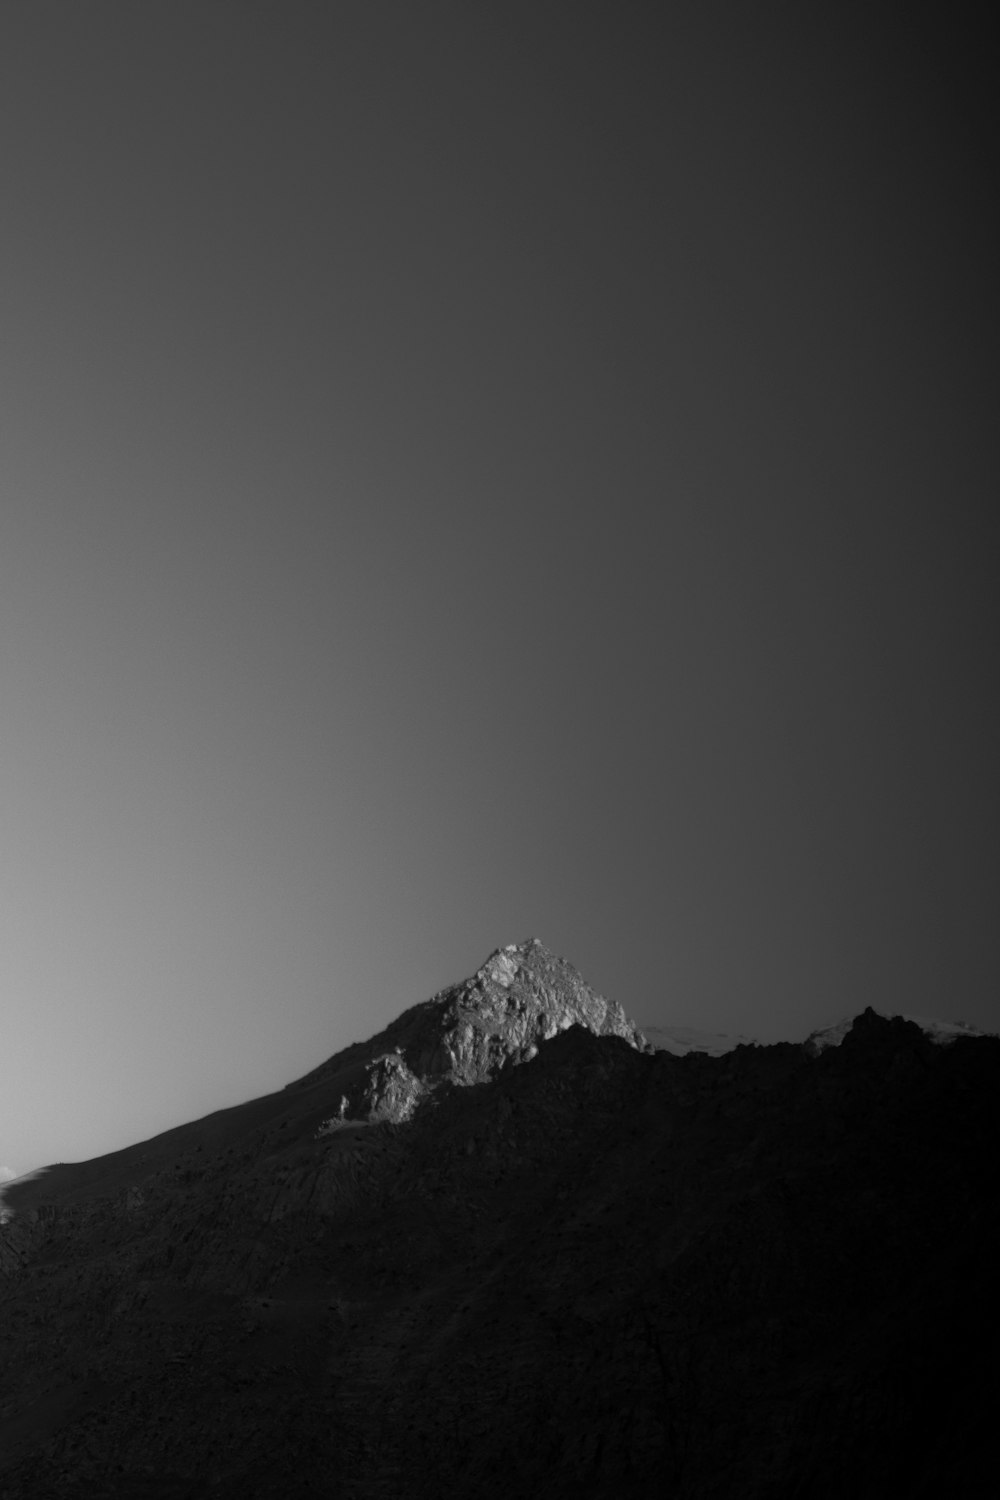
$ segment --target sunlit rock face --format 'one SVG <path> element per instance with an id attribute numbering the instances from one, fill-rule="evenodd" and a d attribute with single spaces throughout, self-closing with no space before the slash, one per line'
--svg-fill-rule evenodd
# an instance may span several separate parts
<path id="1" fill-rule="evenodd" d="M 552 954 L 537 938 L 496 950 L 472 978 L 428 1002 L 429 1033 L 439 1032 L 440 1039 L 416 1058 L 418 1071 L 447 1073 L 456 1083 L 473 1084 L 491 1078 L 508 1063 L 528 1060 L 536 1054 L 539 1044 L 576 1023 L 598 1036 L 619 1036 L 638 1051 L 650 1050 L 641 1033 L 627 1018 L 621 1006 L 596 993 L 570 963 Z"/>
<path id="2" fill-rule="evenodd" d="M 495 950 L 473 977 L 449 987 L 407 1011 L 375 1038 L 334 1056 L 295 1086 L 309 1086 L 340 1071 L 345 1075 L 341 1118 L 400 1121 L 410 1118 L 422 1097 L 444 1082 L 466 1087 L 493 1079 L 507 1066 L 531 1060 L 541 1043 L 577 1024 L 597 1036 L 617 1036 L 637 1051 L 649 1053 L 653 1049 L 619 1004 L 597 993 L 568 961 L 557 956 L 535 938 Z"/>

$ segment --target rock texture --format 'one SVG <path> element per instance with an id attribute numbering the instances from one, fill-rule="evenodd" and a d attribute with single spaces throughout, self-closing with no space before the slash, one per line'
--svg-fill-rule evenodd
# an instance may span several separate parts
<path id="1" fill-rule="evenodd" d="M 994 1283 L 1000 1239 L 1000 1041 L 968 1037 L 938 1048 L 915 1026 L 866 1013 L 837 1046 L 812 1057 L 802 1046 L 739 1047 L 723 1056 L 653 1054 L 575 1023 L 545 1039 L 516 1020 L 515 985 L 574 991 L 578 977 L 518 948 L 509 963 L 496 954 L 472 981 L 401 1017 L 391 1046 L 341 1056 L 290 1088 L 91 1163 L 60 1167 L 7 1190 L 14 1217 L 0 1232 L 0 1491 L 5 1500 L 103 1500 L 132 1496 L 280 1500 L 670 1496 L 682 1500 L 830 1500 L 992 1495 L 999 1325 Z M 402 1069 L 428 1084 L 407 1121 L 377 1117 Z M 349 1080 L 372 1079 L 374 1117 L 340 1114 Z M 508 1028 L 534 1056 L 516 1068 L 488 1040 Z"/>
<path id="2" fill-rule="evenodd" d="M 575 1023 L 600 1036 L 618 1036 L 639 1051 L 651 1051 L 650 1045 L 617 1004 L 596 993 L 568 961 L 553 954 L 535 938 L 495 950 L 474 976 L 407 1010 L 375 1038 L 341 1052 L 291 1087 L 302 1088 L 339 1078 L 342 1084 L 340 1119 L 408 1120 L 421 1099 L 443 1083 L 467 1086 L 493 1080 L 505 1067 L 532 1059 L 541 1043 Z"/>

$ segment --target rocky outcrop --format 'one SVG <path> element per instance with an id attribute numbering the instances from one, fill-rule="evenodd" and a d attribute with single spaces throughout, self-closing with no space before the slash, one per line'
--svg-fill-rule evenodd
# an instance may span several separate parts
<path id="1" fill-rule="evenodd" d="M 620 1006 L 594 991 L 567 960 L 554 956 L 537 938 L 496 950 L 473 977 L 432 1000 L 421 1018 L 426 1027 L 424 1045 L 410 1043 L 410 1053 L 417 1071 L 429 1076 L 447 1076 L 455 1083 L 469 1085 L 493 1079 L 508 1064 L 526 1061 L 536 1054 L 540 1043 L 577 1024 L 597 1036 L 618 1036 L 639 1052 L 651 1050 L 641 1033 L 629 1020 Z"/>
<path id="2" fill-rule="evenodd" d="M 446 989 L 402 1014 L 391 1026 L 370 1041 L 335 1055 L 292 1087 L 300 1088 L 341 1077 L 343 1084 L 341 1119 L 391 1120 L 399 1122 L 410 1118 L 422 1099 L 442 1083 L 466 1087 L 495 1079 L 505 1067 L 531 1060 L 541 1043 L 576 1024 L 599 1036 L 617 1036 L 642 1053 L 653 1049 L 619 1005 L 596 992 L 567 960 L 553 954 L 537 938 L 495 950 L 473 977 Z"/>

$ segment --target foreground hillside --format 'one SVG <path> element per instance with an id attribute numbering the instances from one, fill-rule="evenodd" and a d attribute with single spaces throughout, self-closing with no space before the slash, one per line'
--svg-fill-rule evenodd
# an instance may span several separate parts
<path id="1" fill-rule="evenodd" d="M 812 1057 L 800 1046 L 741 1047 L 723 1056 L 650 1054 L 620 1015 L 538 944 L 497 953 L 474 979 L 411 1011 L 379 1038 L 332 1059 L 295 1086 L 93 1163 L 59 1168 L 7 1192 L 14 1217 L 0 1231 L 0 1493 L 8 1500 L 48 1497 L 366 1497 L 511 1496 L 844 1497 L 983 1495 L 997 1398 L 995 1274 L 1000 1224 L 995 1184 L 1000 1128 L 1000 1041 L 962 1037 L 942 1049 L 909 1023 L 864 1014 L 839 1045 Z"/>

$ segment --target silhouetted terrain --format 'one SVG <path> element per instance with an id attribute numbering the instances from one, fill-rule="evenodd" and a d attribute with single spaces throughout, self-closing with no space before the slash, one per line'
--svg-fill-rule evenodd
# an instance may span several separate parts
<path id="1" fill-rule="evenodd" d="M 723 1055 L 651 1053 L 623 1015 L 538 943 L 497 952 L 474 978 L 412 1009 L 373 1041 L 346 1050 L 293 1086 L 93 1162 L 57 1167 L 6 1192 L 13 1217 L 0 1231 L 0 1492 L 6 1500 L 52 1497 L 376 1497 L 503 1496 L 850 1497 L 988 1495 L 997 1400 L 997 1158 L 1000 1141 L 1000 1040 L 966 1037 L 935 1046 L 915 1024 L 864 1013 L 840 1044 L 812 1056 L 802 1046 L 740 1047 Z"/>

